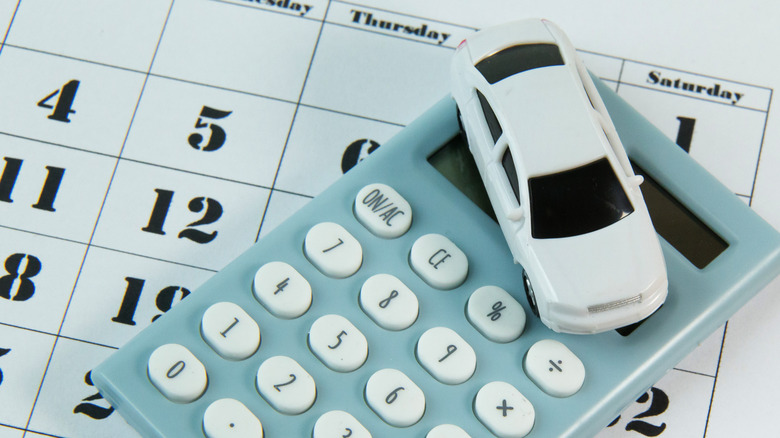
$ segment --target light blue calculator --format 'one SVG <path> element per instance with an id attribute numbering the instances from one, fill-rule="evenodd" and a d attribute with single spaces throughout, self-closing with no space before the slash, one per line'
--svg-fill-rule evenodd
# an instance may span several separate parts
<path id="1" fill-rule="evenodd" d="M 643 323 L 614 332 L 583 336 L 553 333 L 532 315 L 524 294 L 521 266 L 515 265 L 483 192 L 467 148 L 459 135 L 454 102 L 446 97 L 409 126 L 95 369 L 91 377 L 101 393 L 144 437 L 180 437 L 360 438 L 373 437 L 459 438 L 468 437 L 585 437 L 595 435 L 780 272 L 780 235 L 736 197 L 603 84 L 596 82 L 630 157 L 645 180 L 642 189 L 663 247 L 670 285 L 665 305 Z"/>

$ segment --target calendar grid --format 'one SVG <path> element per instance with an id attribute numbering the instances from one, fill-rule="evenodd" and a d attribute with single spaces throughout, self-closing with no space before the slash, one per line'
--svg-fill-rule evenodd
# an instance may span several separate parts
<path id="1" fill-rule="evenodd" d="M 154 54 L 151 60 L 129 124 L 109 181 L 99 210 L 98 215 L 86 246 L 74 284 L 69 295 L 67 303 L 57 332 L 54 336 L 54 340 L 49 357 L 45 366 L 37 392 L 33 401 L 29 416 L 25 425 L 25 430 L 23 438 L 28 432 L 43 385 L 47 374 L 65 322 L 75 291 L 78 286 L 85 262 L 89 254 L 90 249 L 105 203 L 110 191 L 122 154 L 125 145 L 141 100 L 143 96 L 143 92 L 145 88 L 161 41 L 175 0 L 171 0 L 166 17 L 155 48 Z"/>

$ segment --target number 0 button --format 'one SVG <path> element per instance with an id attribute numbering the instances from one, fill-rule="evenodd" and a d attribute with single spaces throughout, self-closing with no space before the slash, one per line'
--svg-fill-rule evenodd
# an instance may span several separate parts
<path id="1" fill-rule="evenodd" d="M 199 398 L 206 389 L 208 380 L 205 368 L 201 362 L 184 346 L 177 344 L 167 344 L 159 347 L 151 354 L 148 363 L 148 376 L 155 387 L 168 399 L 177 403 L 189 403 Z"/>
<path id="2" fill-rule="evenodd" d="M 424 414 L 426 403 L 423 391 L 410 379 L 400 371 L 388 368 L 377 371 L 368 380 L 365 390 L 365 396 L 367 403 L 376 414 L 391 426 L 402 427 L 408 427 L 418 422 Z"/>
<path id="3" fill-rule="evenodd" d="M 338 224 L 330 222 L 324 222 L 316 225 L 310 229 L 305 238 L 304 245 L 305 254 L 309 261 L 325 275 L 336 278 L 345 278 L 355 274 L 362 264 L 362 248 L 359 242 L 344 228 Z"/>
<path id="4" fill-rule="evenodd" d="M 293 359 L 285 356 L 274 356 L 264 361 L 259 368 L 256 380 L 258 390 L 264 399 L 275 409 L 283 414 L 294 415 L 300 414 L 308 410 L 314 402 L 316 397 L 316 385 L 311 375 L 307 372 Z"/>

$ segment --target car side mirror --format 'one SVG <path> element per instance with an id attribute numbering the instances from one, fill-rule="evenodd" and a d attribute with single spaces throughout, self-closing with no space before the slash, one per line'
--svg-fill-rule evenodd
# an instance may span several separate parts
<path id="1" fill-rule="evenodd" d="M 521 207 L 517 207 L 517 208 L 512 209 L 507 212 L 507 217 L 510 221 L 517 222 L 521 221 L 524 217 L 524 212 L 522 208 Z"/>
<path id="2" fill-rule="evenodd" d="M 629 178 L 629 183 L 633 186 L 637 187 L 641 185 L 644 181 L 644 177 L 641 175 L 635 175 L 630 177 Z"/>

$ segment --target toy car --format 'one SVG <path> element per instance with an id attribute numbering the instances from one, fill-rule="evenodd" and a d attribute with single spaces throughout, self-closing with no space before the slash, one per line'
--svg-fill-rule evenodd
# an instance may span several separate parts
<path id="1" fill-rule="evenodd" d="M 458 108 L 458 117 L 499 223 L 516 263 L 524 267 L 523 282 L 530 306 L 544 324 L 556 331 L 581 334 L 596 333 L 627 326 L 653 314 L 667 298 L 668 279 L 660 245 L 639 187 L 644 178 L 635 175 L 618 135 L 594 84 L 567 37 L 552 22 L 534 19 L 505 24 L 475 33 L 460 44 L 452 62 L 452 93 Z"/>

